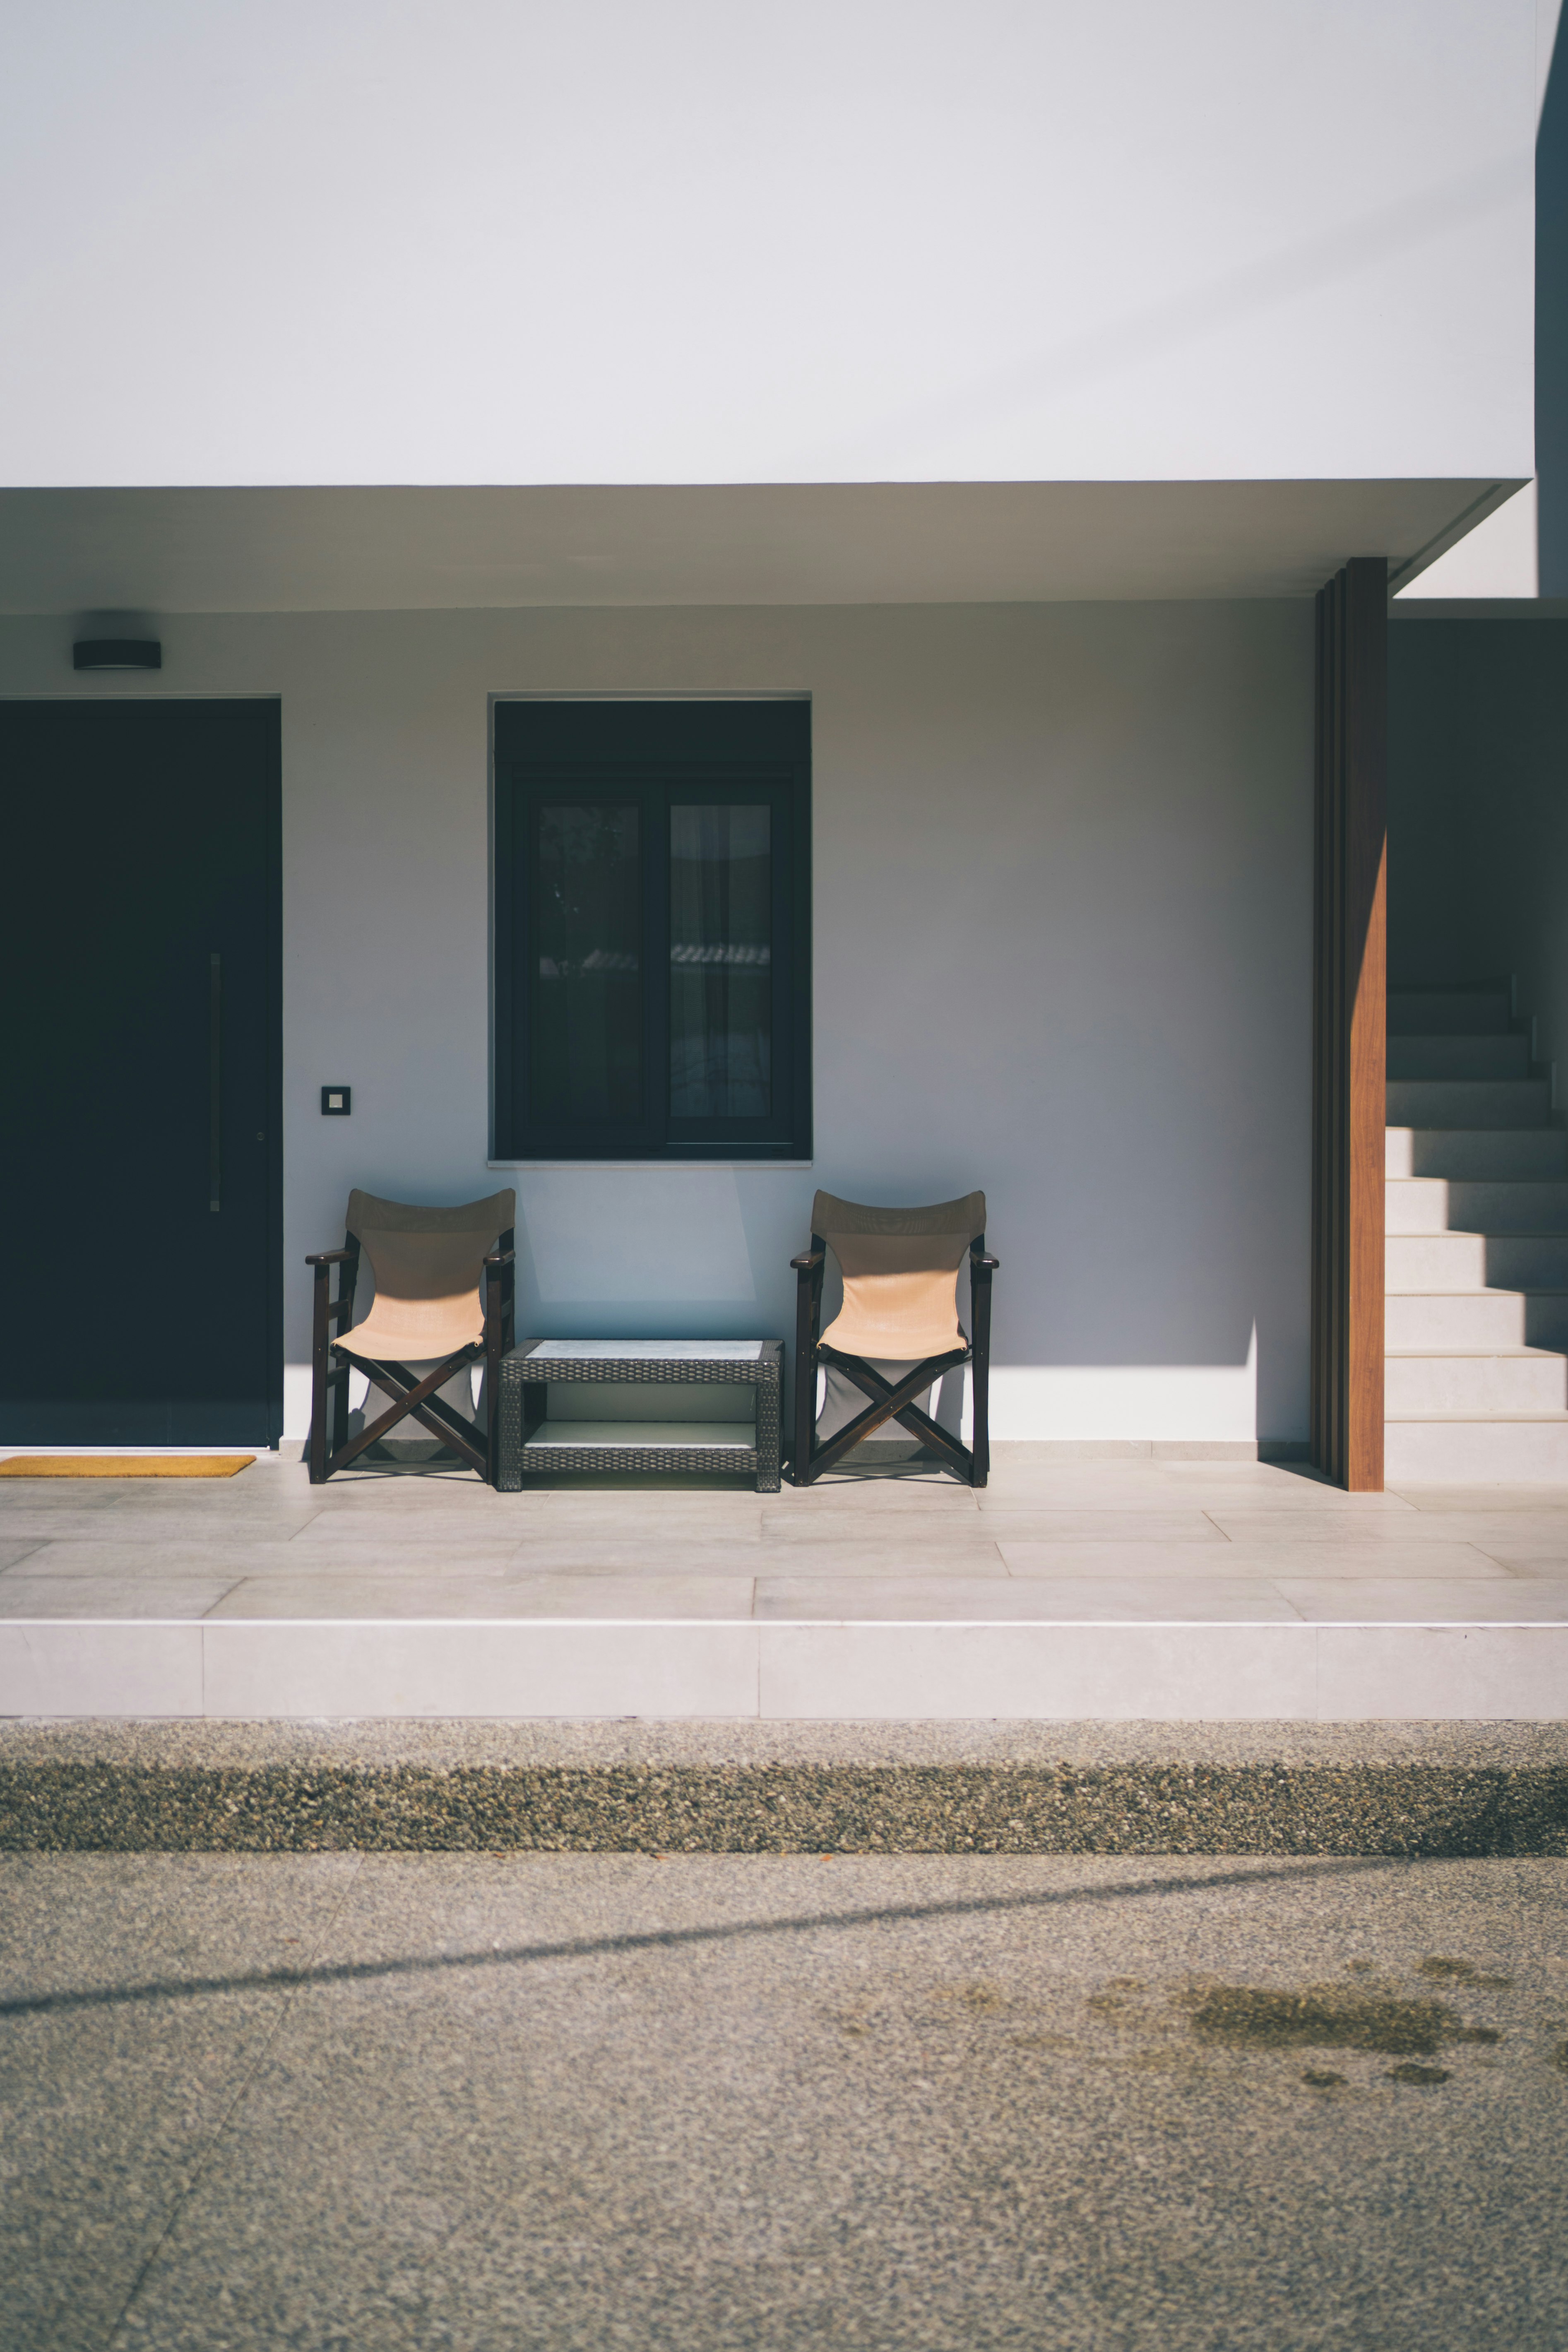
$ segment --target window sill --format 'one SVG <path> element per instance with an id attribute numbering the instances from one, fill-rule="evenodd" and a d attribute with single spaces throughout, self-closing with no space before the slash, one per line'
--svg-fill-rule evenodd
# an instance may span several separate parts
<path id="1" fill-rule="evenodd" d="M 620 1172 L 665 1171 L 675 1168 L 699 1172 L 706 1170 L 807 1171 L 816 1165 L 812 1160 L 766 1160 L 756 1158 L 739 1160 L 705 1159 L 675 1156 L 644 1160 L 620 1160 L 595 1159 L 512 1160 L 489 1159 L 486 1168 L 532 1172 L 561 1171 L 607 1170 Z"/>

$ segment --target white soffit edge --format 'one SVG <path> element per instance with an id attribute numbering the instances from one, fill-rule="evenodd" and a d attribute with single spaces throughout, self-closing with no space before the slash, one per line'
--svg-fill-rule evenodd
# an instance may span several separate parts
<path id="1" fill-rule="evenodd" d="M 897 604 L 1286 597 L 1310 594 L 1350 556 L 1382 554 L 1410 577 L 1518 487 L 1513 481 L 1409 480 L 574 488 L 458 487 L 26 489 L 0 490 L 0 612 L 16 613 L 392 610 L 557 606 Z"/>
<path id="2" fill-rule="evenodd" d="M 1539 532 L 1537 485 L 1531 480 L 1398 592 L 1406 604 L 1440 599 L 1519 599 L 1539 595 Z"/>

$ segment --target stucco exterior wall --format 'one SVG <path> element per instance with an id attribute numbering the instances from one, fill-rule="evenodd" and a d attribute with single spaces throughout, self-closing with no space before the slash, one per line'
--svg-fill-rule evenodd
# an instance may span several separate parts
<path id="1" fill-rule="evenodd" d="M 814 715 L 816 1159 L 813 1166 L 520 1169 L 521 1321 L 531 1332 L 791 1334 L 790 1255 L 804 1244 L 813 1189 L 906 1202 L 986 1189 L 996 1254 L 994 1433 L 998 1438 L 1298 1439 L 1306 1427 L 1310 1161 L 1311 606 L 1262 603 L 173 616 L 163 622 L 165 667 L 155 679 L 75 676 L 68 621 L 0 620 L 0 694 L 280 693 L 284 723 L 287 1354 L 305 1362 L 309 1251 L 338 1240 L 348 1187 L 455 1202 L 506 1181 L 488 1161 L 488 698 L 516 692 L 809 693 Z M 320 1117 L 320 1086 L 353 1085 L 352 1119 Z"/>
<path id="2" fill-rule="evenodd" d="M 0 103 L 0 275 L 8 297 L 0 432 L 8 484 L 588 483 L 1527 476 L 1531 470 L 1532 164 L 1537 0 L 1113 0 L 1093 6 L 995 0 L 795 0 L 786 12 L 717 0 L 449 0 L 438 9 L 382 0 L 243 0 L 202 10 L 183 0 L 64 0 L 11 11 Z"/>

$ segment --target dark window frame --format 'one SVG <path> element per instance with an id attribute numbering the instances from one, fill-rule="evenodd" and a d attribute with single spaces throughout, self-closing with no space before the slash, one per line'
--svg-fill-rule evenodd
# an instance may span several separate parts
<path id="1" fill-rule="evenodd" d="M 810 704 L 804 700 L 625 700 L 499 698 L 493 707 L 495 787 L 493 1063 L 494 1158 L 500 1161 L 800 1161 L 811 1157 Z M 529 992 L 532 971 L 531 842 L 540 805 L 574 797 L 637 802 L 641 813 L 644 997 L 644 1116 L 638 1123 L 570 1126 L 531 1118 L 528 1101 Z M 773 818 L 772 1111 L 758 1119 L 675 1119 L 668 1109 L 669 806 L 695 802 L 769 803 Z"/>

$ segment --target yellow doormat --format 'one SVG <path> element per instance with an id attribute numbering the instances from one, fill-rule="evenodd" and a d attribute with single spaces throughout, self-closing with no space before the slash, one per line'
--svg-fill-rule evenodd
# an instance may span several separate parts
<path id="1" fill-rule="evenodd" d="M 0 1476 L 52 1477 L 230 1477 L 255 1461 L 254 1454 L 175 1456 L 49 1455 L 18 1455 L 0 1461 Z"/>

